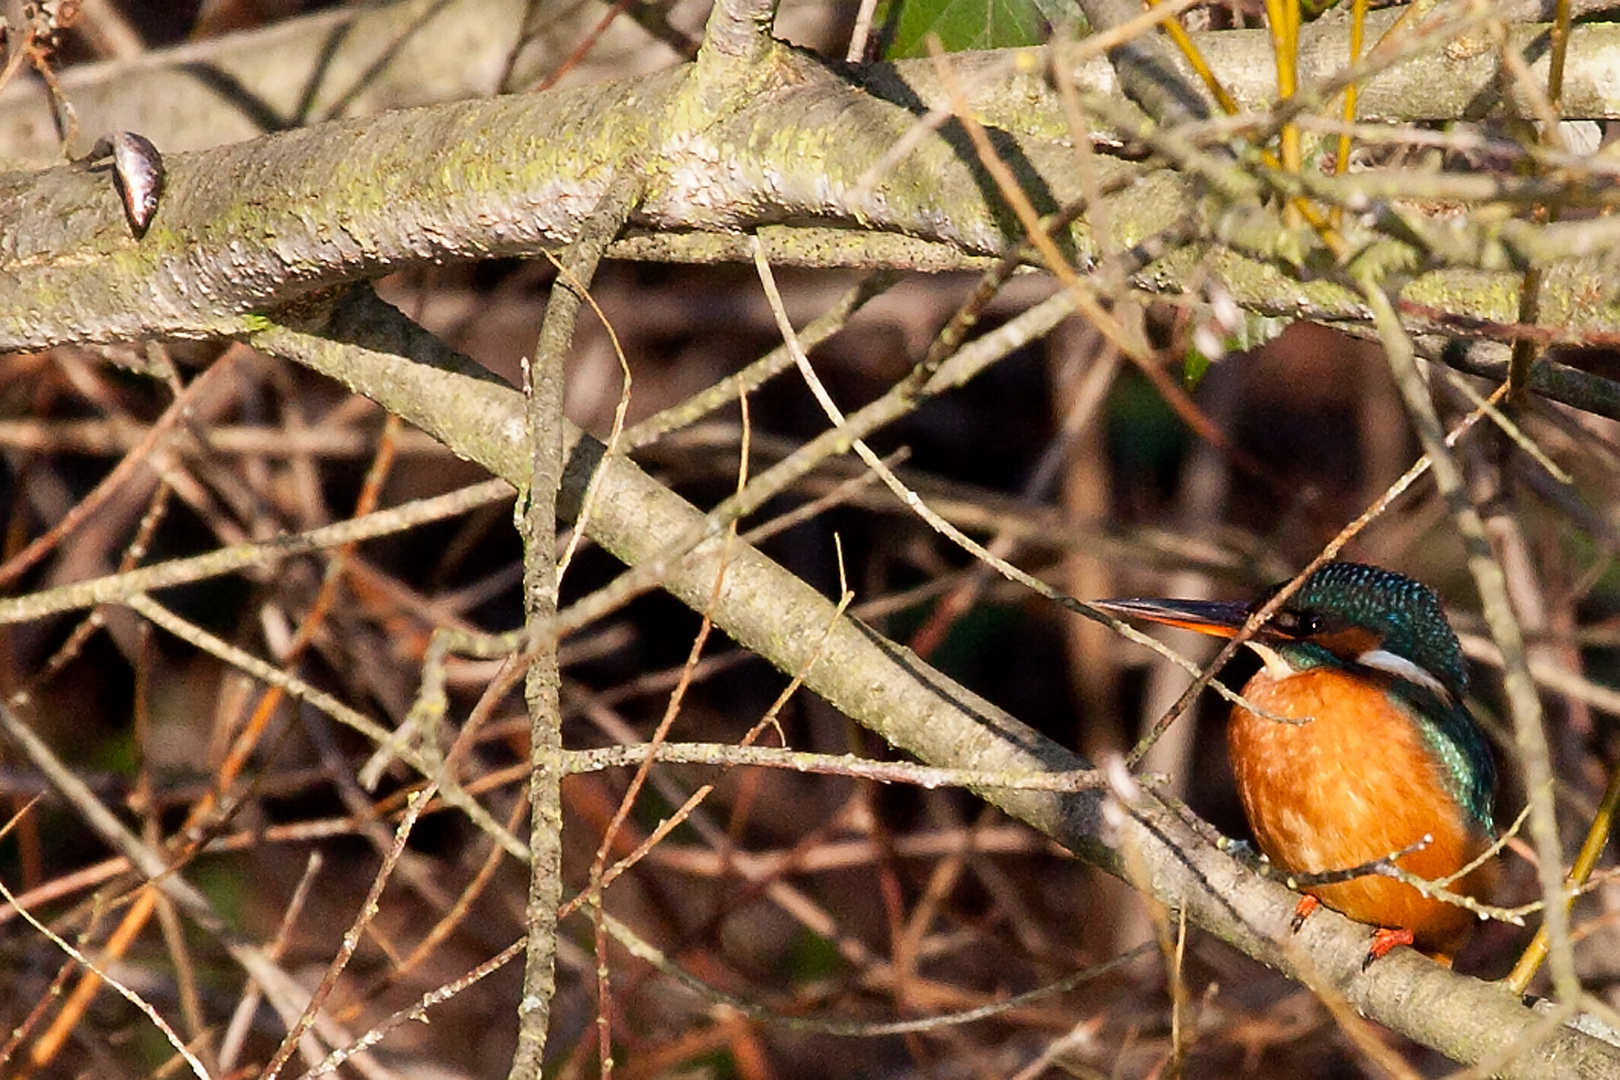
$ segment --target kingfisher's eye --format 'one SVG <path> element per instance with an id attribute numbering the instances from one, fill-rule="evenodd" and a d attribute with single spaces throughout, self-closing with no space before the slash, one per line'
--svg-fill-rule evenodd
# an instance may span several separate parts
<path id="1" fill-rule="evenodd" d="M 1277 630 L 1294 637 L 1307 638 L 1319 633 L 1323 627 L 1323 619 L 1318 613 L 1282 611 L 1273 616 L 1272 623 Z"/>

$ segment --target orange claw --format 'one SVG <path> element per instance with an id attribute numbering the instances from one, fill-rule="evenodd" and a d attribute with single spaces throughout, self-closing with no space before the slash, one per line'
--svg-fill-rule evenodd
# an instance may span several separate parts
<path id="1" fill-rule="evenodd" d="M 1316 896 L 1307 894 L 1300 898 L 1290 923 L 1291 932 L 1298 933 L 1301 929 L 1307 917 L 1321 904 Z"/>
<path id="2" fill-rule="evenodd" d="M 1363 972 L 1375 961 L 1381 958 L 1398 946 L 1414 944 L 1414 932 L 1408 928 L 1379 928 L 1375 932 L 1371 946 L 1362 964 Z"/>

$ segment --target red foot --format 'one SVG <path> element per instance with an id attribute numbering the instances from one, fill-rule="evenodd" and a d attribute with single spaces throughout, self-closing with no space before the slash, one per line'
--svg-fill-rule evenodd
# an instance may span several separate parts
<path id="1" fill-rule="evenodd" d="M 1300 931 L 1306 919 L 1321 903 L 1315 895 L 1305 895 L 1299 900 L 1290 923 L 1291 932 L 1296 933 Z"/>
<path id="2" fill-rule="evenodd" d="M 1363 972 L 1375 961 L 1381 958 L 1397 946 L 1411 945 L 1415 939 L 1411 929 L 1379 928 L 1375 932 L 1371 946 L 1362 965 Z"/>

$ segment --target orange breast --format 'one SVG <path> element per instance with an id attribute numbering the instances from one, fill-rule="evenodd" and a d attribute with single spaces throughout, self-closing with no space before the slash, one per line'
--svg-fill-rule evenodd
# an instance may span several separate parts
<path id="1" fill-rule="evenodd" d="M 1398 860 L 1402 867 L 1429 881 L 1452 875 L 1486 849 L 1490 841 L 1451 796 L 1415 722 L 1389 700 L 1382 686 L 1324 666 L 1276 680 L 1264 669 L 1245 686 L 1244 695 L 1257 706 L 1280 716 L 1313 718 L 1309 724 L 1284 724 L 1235 707 L 1228 728 L 1228 746 L 1241 800 L 1262 851 L 1285 871 L 1308 873 L 1346 869 L 1383 858 L 1431 834 L 1431 844 Z M 1306 888 L 1325 904 L 1356 920 L 1383 927 L 1411 929 L 1419 948 L 1448 963 L 1478 919 L 1463 908 L 1425 897 L 1409 885 L 1384 876 L 1365 876 L 1347 882 Z M 1494 877 L 1494 864 L 1488 864 L 1449 886 L 1450 890 L 1479 898 L 1488 893 Z"/>

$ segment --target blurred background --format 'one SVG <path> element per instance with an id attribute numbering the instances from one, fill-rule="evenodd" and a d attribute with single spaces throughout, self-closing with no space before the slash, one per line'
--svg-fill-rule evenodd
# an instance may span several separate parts
<path id="1" fill-rule="evenodd" d="M 600 1074 L 599 1018 L 605 1015 L 618 1076 L 909 1076 L 1357 1076 L 1377 1071 L 1310 992 L 1195 931 L 1180 962 L 1183 1056 L 1172 1055 L 1173 966 L 1156 944 L 1162 911 L 964 792 L 767 769 L 658 765 L 613 838 L 609 859 L 630 853 L 701 784 L 716 785 L 699 810 L 607 889 L 605 908 L 699 980 L 782 1016 L 868 1026 L 977 1008 L 1149 946 L 1081 986 L 970 1024 L 899 1033 L 810 1031 L 746 1016 L 609 945 L 610 1001 L 602 1002 L 589 915 L 563 921 L 547 1075 Z M 1173 296 L 1139 309 L 1161 369 L 1187 390 L 1223 436 L 1219 444 L 1193 436 L 1146 377 L 1076 318 L 870 440 L 932 507 L 1070 596 L 1250 597 L 1303 565 L 1420 456 L 1378 345 L 1304 322 L 1205 364 L 1186 305 Z M 0 357 L 0 493 L 8 596 L 320 525 L 476 482 L 483 474 L 334 384 L 227 343 L 138 344 Z M 0 632 L 0 690 L 95 793 L 153 842 L 164 841 L 239 934 L 275 946 L 286 972 L 314 987 L 370 885 L 414 777 L 397 769 L 371 794 L 353 776 L 372 748 L 313 708 L 286 701 L 213 656 L 112 608 L 12 625 Z M 145 4 L 85 1 L 50 53 L 83 132 L 140 129 L 167 152 L 343 114 L 660 70 L 691 55 L 707 12 L 702 4 Z M 1029 724 L 1093 758 L 1127 750 L 1184 689 L 1185 672 L 979 567 L 864 475 L 853 456 L 824 465 L 744 527 L 828 501 L 760 546 L 830 597 L 847 581 L 860 617 Z M 509 502 L 359 547 L 341 565 L 316 557 L 161 592 L 160 599 L 193 623 L 393 726 L 410 709 L 433 628 L 519 626 L 521 558 Z M 1489 509 L 1536 656 L 1565 677 L 1544 693 L 1568 851 L 1580 841 L 1614 757 L 1616 423 L 1539 400 L 1516 419 L 1572 481 L 1557 485 L 1488 423 L 1462 443 L 1475 498 Z M 20 815 L 0 846 L 0 874 L 28 908 L 154 1005 L 220 1075 L 255 1076 L 285 1030 L 213 939 L 160 909 L 139 919 L 138 881 L 9 748 L 0 768 L 0 813 Z M 456 813 L 424 816 L 328 1009 L 356 1034 L 493 956 L 522 935 L 528 873 Z M 716 633 L 689 666 L 700 617 L 656 593 L 563 642 L 564 745 L 574 749 L 647 740 L 686 679 L 671 741 L 736 743 L 768 713 L 788 679 Z M 781 343 L 753 268 L 606 263 L 591 289 L 631 375 L 626 422 L 636 424 L 729 376 Z M 134 1007 L 108 991 L 73 999 L 79 976 L 56 947 L 8 910 L 0 916 L 0 1019 L 6 1075 L 168 1076 L 173 1052 Z M 553 271 L 542 261 L 406 269 L 377 283 L 383 297 L 510 382 L 533 349 Z M 1499 825 L 1523 805 L 1493 666 L 1456 529 L 1425 478 L 1358 534 L 1344 556 L 1404 571 L 1439 590 L 1474 666 L 1474 707 L 1504 762 Z M 910 371 L 977 281 L 964 275 L 903 275 L 811 354 L 817 371 L 846 413 L 874 399 Z M 514 1044 L 520 964 L 511 964 L 388 1036 L 375 1056 L 398 1076 L 503 1076 Z M 1210 694 L 1154 747 L 1145 766 L 1224 835 L 1246 836 L 1223 747 L 1224 703 Z M 638 450 L 637 461 L 701 507 L 734 490 L 744 417 L 733 405 Z M 515 693 L 484 722 L 463 777 L 497 819 L 523 824 L 528 720 Z M 566 896 L 583 888 L 633 772 L 623 768 L 570 776 L 563 782 Z M 611 337 L 587 311 L 568 362 L 567 415 L 606 439 L 626 381 Z M 749 397 L 750 470 L 755 473 L 828 425 L 792 369 Z M 61 160 L 49 98 L 27 64 L 0 93 L 0 161 Z M 895 752 L 804 691 L 777 715 L 787 746 L 885 760 Z M 1601 883 L 1577 907 L 1583 985 L 1611 1001 L 1620 957 L 1610 915 L 1620 894 Z M 780 36 L 841 58 L 857 15 L 853 5 L 801 0 L 783 6 Z M 863 280 L 857 271 L 778 270 L 790 317 L 801 328 Z M 1529 931 L 1487 923 L 1457 964 L 1493 978 L 1509 969 Z M 452 660 L 450 724 L 460 723 L 491 681 L 495 661 Z M 564 603 L 612 580 L 622 566 L 586 543 L 565 578 Z M 1002 290 L 980 325 L 993 328 L 1053 291 L 1045 276 L 1027 275 Z M 1518 842 L 1505 854 L 1501 904 L 1535 896 L 1534 868 Z M 205 375 L 184 419 L 147 444 L 178 390 Z M 1448 1063 L 1384 1034 L 1417 1075 L 1444 1075 Z M 1441 417 L 1454 424 L 1473 405 L 1436 377 Z M 54 547 L 7 577 L 10 560 L 66 521 Z M 207 61 L 213 95 L 169 83 Z M 1195 660 L 1214 655 L 1209 641 L 1178 633 L 1166 639 Z M 1214 6 L 1207 25 L 1256 24 L 1255 12 Z M 1560 359 L 1605 375 L 1614 357 L 1570 352 Z M 1240 657 L 1222 677 L 1239 687 L 1256 664 Z M 391 29 L 333 20 L 398 15 Z M 86 503 L 128 454 L 138 463 Z M 359 75 L 331 76 L 352 49 Z"/>

